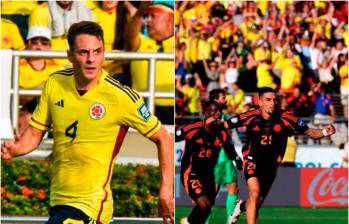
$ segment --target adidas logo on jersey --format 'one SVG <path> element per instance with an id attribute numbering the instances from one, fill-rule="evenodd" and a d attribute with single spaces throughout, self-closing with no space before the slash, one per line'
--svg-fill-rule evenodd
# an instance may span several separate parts
<path id="1" fill-rule="evenodd" d="M 252 131 L 260 131 L 260 129 L 258 125 L 253 128 L 252 127 Z"/>
<path id="2" fill-rule="evenodd" d="M 64 107 L 64 103 L 63 98 L 62 100 L 58 101 L 55 103 L 54 104 L 55 106 Z"/>

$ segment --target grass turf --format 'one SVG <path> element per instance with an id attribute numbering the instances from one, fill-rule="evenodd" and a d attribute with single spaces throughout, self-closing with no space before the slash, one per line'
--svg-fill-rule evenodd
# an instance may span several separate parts
<path id="1" fill-rule="evenodd" d="M 348 208 L 305 208 L 283 207 L 262 207 L 259 213 L 259 224 L 348 224 Z M 216 207 L 211 218 L 211 224 L 225 224 L 225 209 Z M 179 223 L 179 221 L 182 217 L 186 217 L 190 212 L 192 208 L 186 207 L 176 207 L 176 222 L 174 223 Z M 245 214 L 241 214 L 238 224 L 246 223 Z"/>

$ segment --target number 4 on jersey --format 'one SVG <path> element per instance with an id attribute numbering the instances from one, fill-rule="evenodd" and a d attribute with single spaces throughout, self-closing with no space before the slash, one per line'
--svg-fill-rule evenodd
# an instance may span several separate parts
<path id="1" fill-rule="evenodd" d="M 73 142 L 76 136 L 77 128 L 78 121 L 74 121 L 71 125 L 66 128 L 65 132 L 65 136 L 72 138 L 71 143 Z"/>

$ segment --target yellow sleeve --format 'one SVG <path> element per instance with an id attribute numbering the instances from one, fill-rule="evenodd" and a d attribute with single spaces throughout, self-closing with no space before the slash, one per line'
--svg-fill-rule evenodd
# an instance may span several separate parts
<path id="1" fill-rule="evenodd" d="M 43 26 L 50 27 L 49 20 L 49 11 L 47 3 L 43 3 L 43 4 L 38 6 L 31 14 L 29 18 L 29 27 L 41 25 L 39 26 Z"/>
<path id="2" fill-rule="evenodd" d="M 24 43 L 21 35 L 18 28 L 14 23 L 10 32 L 12 33 L 13 41 L 13 49 L 19 50 L 23 50 L 25 48 L 25 44 Z"/>
<path id="3" fill-rule="evenodd" d="M 135 103 L 130 97 L 124 96 L 120 96 L 120 104 L 124 109 L 124 115 L 121 124 L 125 126 L 128 126 L 137 130 L 146 137 L 150 137 L 160 130 L 161 126 L 161 122 L 159 121 L 157 117 L 151 114 L 144 102 L 142 97 L 136 98 Z M 134 90 L 128 88 L 131 93 L 138 95 Z"/>
<path id="4" fill-rule="evenodd" d="M 49 129 L 51 124 L 51 118 L 49 108 L 49 91 L 51 83 L 49 78 L 48 80 L 45 84 L 43 89 L 42 92 L 39 103 L 36 108 L 32 116 L 30 121 L 30 125 L 40 130 L 45 131 Z"/>

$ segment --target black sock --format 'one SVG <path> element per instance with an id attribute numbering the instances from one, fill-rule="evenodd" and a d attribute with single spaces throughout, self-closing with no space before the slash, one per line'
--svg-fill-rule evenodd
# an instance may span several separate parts
<path id="1" fill-rule="evenodd" d="M 211 212 L 211 207 L 210 209 L 205 211 L 201 210 L 200 210 L 198 206 L 195 206 L 192 211 L 188 217 L 188 222 L 191 224 L 204 224 L 207 219 L 209 216 Z"/>

